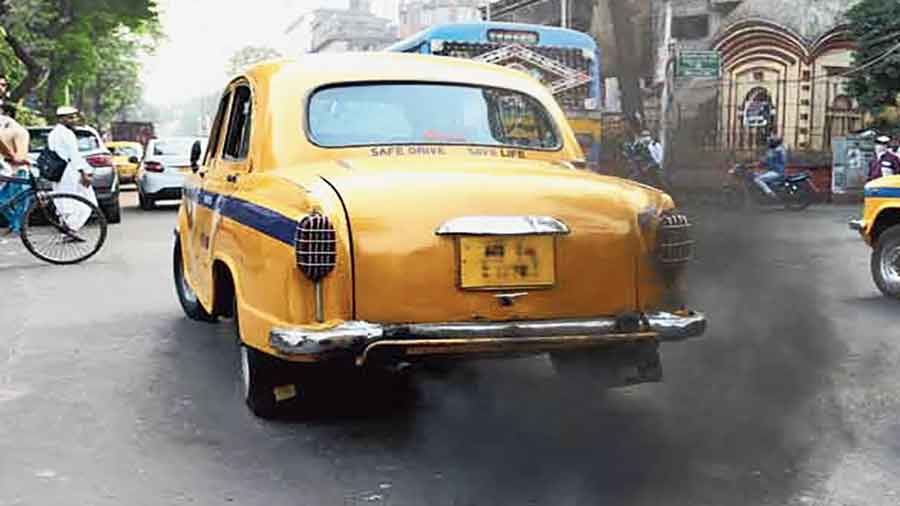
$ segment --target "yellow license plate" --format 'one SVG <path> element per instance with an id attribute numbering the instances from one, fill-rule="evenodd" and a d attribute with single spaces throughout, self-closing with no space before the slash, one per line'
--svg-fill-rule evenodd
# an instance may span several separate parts
<path id="1" fill-rule="evenodd" d="M 552 286 L 555 282 L 555 247 L 554 236 L 484 236 L 460 237 L 459 242 L 460 286 L 467 289 L 499 289 L 515 287 L 529 287 Z"/>

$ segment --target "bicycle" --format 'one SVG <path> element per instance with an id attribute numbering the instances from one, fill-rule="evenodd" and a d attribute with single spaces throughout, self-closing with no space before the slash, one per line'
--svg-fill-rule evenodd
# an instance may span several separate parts
<path id="1" fill-rule="evenodd" d="M 79 263 L 95 255 L 104 244 L 107 234 L 107 222 L 99 208 L 88 200 L 78 195 L 63 193 L 55 193 L 41 189 L 32 170 L 28 170 L 28 177 L 12 177 L 0 175 L 0 183 L 28 185 L 22 191 L 0 203 L 0 213 L 4 213 L 23 201 L 31 200 L 22 218 L 21 229 L 19 235 L 26 249 L 34 256 L 49 263 L 62 265 Z"/>

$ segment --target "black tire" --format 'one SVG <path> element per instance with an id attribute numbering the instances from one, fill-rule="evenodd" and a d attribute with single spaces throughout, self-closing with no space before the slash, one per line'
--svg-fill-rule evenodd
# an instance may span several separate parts
<path id="1" fill-rule="evenodd" d="M 808 181 L 802 181 L 797 186 L 795 190 L 785 195 L 785 208 L 794 211 L 800 211 L 804 210 L 812 204 L 813 200 L 813 194 Z"/>
<path id="2" fill-rule="evenodd" d="M 253 414 L 260 418 L 269 419 L 276 417 L 279 413 L 279 403 L 275 395 L 275 389 L 281 384 L 278 380 L 280 369 L 276 359 L 242 343 L 239 345 L 240 355 L 241 379 L 243 397 L 246 404 Z"/>
<path id="3" fill-rule="evenodd" d="M 299 378 L 292 364 L 266 354 L 245 344 L 241 338 L 240 321 L 236 291 L 233 300 L 233 325 L 239 353 L 239 371 L 241 391 L 245 403 L 255 416 L 265 419 L 272 419 L 281 414 L 283 406 L 287 404 L 296 407 L 302 399 L 297 382 Z M 284 398 L 278 399 L 275 391 L 280 391 Z"/>
<path id="4" fill-rule="evenodd" d="M 142 210 L 147 211 L 153 210 L 155 207 L 155 200 L 151 197 L 144 195 L 139 189 L 138 194 L 139 202 L 139 206 Z"/>
<path id="5" fill-rule="evenodd" d="M 188 318 L 199 321 L 210 322 L 216 321 L 216 317 L 205 310 L 184 275 L 184 267 L 182 253 L 180 245 L 180 240 L 176 238 L 173 250 L 173 277 L 178 298 L 183 311 Z"/>
<path id="6" fill-rule="evenodd" d="M 40 195 L 32 201 L 23 219 L 20 237 L 26 249 L 37 258 L 52 264 L 65 265 L 79 263 L 92 257 L 102 248 L 107 235 L 107 222 L 101 210 L 95 205 L 83 197 L 73 194 L 53 193 Z M 58 210 L 74 202 L 91 208 L 91 215 L 81 229 L 73 232 L 60 218 Z M 79 242 L 65 242 L 67 237 L 80 237 Z M 89 231 L 91 237 L 84 239 L 89 234 L 84 231 Z"/>
<path id="7" fill-rule="evenodd" d="M 118 197 L 115 202 L 112 204 L 103 208 L 104 214 L 108 224 L 117 224 L 121 222 L 121 209 Z"/>
<path id="8" fill-rule="evenodd" d="M 886 296 L 900 300 L 900 225 L 894 225 L 881 233 L 874 246 L 870 259 L 870 266 L 873 279 L 879 290 Z"/>

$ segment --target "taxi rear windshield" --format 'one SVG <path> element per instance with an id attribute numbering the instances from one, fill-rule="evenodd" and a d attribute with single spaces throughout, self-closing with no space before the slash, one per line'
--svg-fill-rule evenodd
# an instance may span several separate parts
<path id="1" fill-rule="evenodd" d="M 310 139 L 321 147 L 342 147 L 395 144 L 449 144 L 520 147 L 528 149 L 555 150 L 560 148 L 559 137 L 547 111 L 538 100 L 519 92 L 497 88 L 455 85 L 411 83 L 392 83 L 388 84 L 359 84 L 336 86 L 321 89 L 314 93 L 309 101 L 308 126 Z"/>

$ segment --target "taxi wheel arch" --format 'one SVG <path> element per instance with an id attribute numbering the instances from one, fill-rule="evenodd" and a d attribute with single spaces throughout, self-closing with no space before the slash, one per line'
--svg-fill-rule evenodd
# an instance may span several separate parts
<path id="1" fill-rule="evenodd" d="M 893 269 L 884 262 L 896 261 L 900 250 L 900 223 L 896 223 L 882 231 L 874 245 L 871 256 L 870 265 L 873 280 L 880 291 L 886 296 L 900 299 L 900 281 L 897 274 L 898 266 Z"/>
<path id="2" fill-rule="evenodd" d="M 900 225 L 900 208 L 893 208 L 891 209 L 886 209 L 879 213 L 871 228 L 870 235 L 872 244 L 876 244 L 883 232 L 896 225 Z"/>
<path id="3" fill-rule="evenodd" d="M 180 238 L 176 237 L 173 249 L 173 275 L 177 296 L 185 314 L 188 318 L 200 321 L 213 322 L 216 320 L 216 316 L 208 312 L 202 305 L 193 289 L 189 284 L 185 276 L 184 267 L 183 255 L 180 242 Z"/>
<path id="4" fill-rule="evenodd" d="M 213 265 L 213 296 L 214 300 L 212 313 L 217 316 L 230 318 L 235 316 L 236 292 L 234 279 L 231 270 L 223 260 L 216 260 Z"/>

